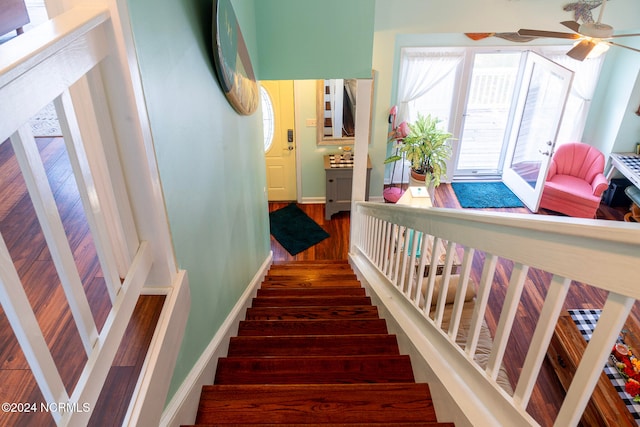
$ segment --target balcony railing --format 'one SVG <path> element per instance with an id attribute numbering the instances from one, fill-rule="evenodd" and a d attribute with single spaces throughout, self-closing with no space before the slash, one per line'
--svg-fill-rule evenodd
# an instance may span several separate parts
<path id="1" fill-rule="evenodd" d="M 435 375 L 469 419 L 483 419 L 483 425 L 538 425 L 526 410 L 567 294 L 577 282 L 608 292 L 600 318 L 554 423 L 560 427 L 577 425 L 613 346 L 640 292 L 636 285 L 640 272 L 640 230 L 632 224 L 605 221 L 439 209 L 428 209 L 359 202 L 351 217 L 355 228 L 352 246 L 352 260 L 362 277 L 390 314 L 403 329 Z M 509 340 L 512 334 L 525 334 L 531 342 L 519 371 L 519 377 L 511 379 L 516 385 L 513 393 L 500 386 L 496 379 L 504 360 Z M 488 359 L 481 365 L 475 356 L 488 302 L 496 291 L 505 296 Z M 536 324 L 532 326 L 533 334 L 513 328 L 516 318 L 528 309 L 520 304 L 523 290 L 539 277 L 544 277 L 548 289 L 539 313 L 528 313 Z M 478 291 L 473 302 L 473 314 L 462 344 L 459 335 L 465 294 L 473 275 Z M 500 262 L 512 266 L 508 283 L 498 283 L 495 272 Z M 452 267 L 459 264 L 455 282 L 455 301 L 444 315 L 448 286 L 454 286 Z"/>
<path id="2" fill-rule="evenodd" d="M 83 409 L 94 407 L 139 296 L 147 291 L 168 295 L 159 328 L 165 328 L 153 342 L 163 346 L 163 335 L 171 328 L 183 329 L 187 314 L 167 325 L 178 300 L 186 295 L 186 278 L 176 268 L 149 135 L 145 128 L 146 118 L 137 106 L 136 74 L 128 58 L 131 47 L 117 10 L 93 2 L 66 12 L 0 46 L 0 142 L 9 140 L 23 176 L 82 344 L 78 350 L 86 353 L 86 362 L 73 389 L 68 390 L 50 349 L 57 344 L 46 340 L 4 239 L 0 237 L 0 302 L 48 407 L 63 409 L 50 411 L 57 425 L 85 425 L 91 411 L 64 409 L 78 405 Z M 86 288 L 83 284 L 28 120 L 52 101 L 55 105 L 65 144 L 107 290 L 110 310 L 102 327 L 97 327 L 88 302 Z M 167 388 L 170 377 L 164 370 L 162 379 L 148 373 L 138 385 L 138 394 L 155 387 L 154 393 Z M 164 353 L 160 352 L 149 366 L 166 363 L 166 369 L 173 369 L 179 334 Z M 153 410 L 146 412 L 147 420 L 160 417 L 163 401 L 161 397 Z M 134 399 L 134 403 L 141 412 L 147 403 Z"/>

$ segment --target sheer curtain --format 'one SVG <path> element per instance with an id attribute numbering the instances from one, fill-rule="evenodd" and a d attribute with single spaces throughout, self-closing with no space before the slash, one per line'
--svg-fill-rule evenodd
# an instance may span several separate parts
<path id="1" fill-rule="evenodd" d="M 564 113 L 560 126 L 556 146 L 569 142 L 581 141 L 591 102 L 595 91 L 604 57 L 604 55 L 579 61 L 573 59 L 567 56 L 565 50 L 561 51 L 556 49 L 548 50 L 543 49 L 540 53 L 551 60 L 573 71 L 574 76 Z"/>
<path id="2" fill-rule="evenodd" d="M 404 121 L 408 121 L 412 119 L 409 109 L 409 103 L 414 100 L 423 96 L 427 93 L 451 73 L 456 71 L 457 67 L 462 61 L 464 53 L 460 51 L 442 52 L 444 51 L 430 51 L 422 49 L 414 49 L 406 48 L 402 50 L 400 75 L 398 82 L 398 114 L 397 123 Z"/>
<path id="3" fill-rule="evenodd" d="M 457 70 L 464 57 L 464 51 L 456 49 L 451 51 L 433 50 L 422 48 L 403 48 L 401 52 L 401 64 L 398 82 L 398 94 L 397 98 L 398 110 L 396 123 L 400 124 L 404 121 L 410 122 L 416 119 L 417 112 L 411 110 L 411 103 L 424 96 L 437 87 L 445 79 Z M 410 165 L 405 161 L 394 162 L 391 172 L 390 183 L 407 182 Z"/>

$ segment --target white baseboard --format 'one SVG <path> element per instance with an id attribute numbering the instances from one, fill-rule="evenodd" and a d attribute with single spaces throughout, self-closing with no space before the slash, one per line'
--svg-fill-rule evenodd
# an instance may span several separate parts
<path id="1" fill-rule="evenodd" d="M 326 198 L 324 197 L 308 197 L 304 198 L 303 196 L 300 203 L 303 204 L 326 204 Z"/>
<path id="2" fill-rule="evenodd" d="M 164 305 L 142 369 L 142 374 L 139 379 L 134 392 L 136 399 L 130 405 L 124 421 L 122 425 L 141 427 L 154 427 L 158 425 L 170 385 L 171 377 L 165 372 L 173 372 L 179 351 L 180 343 L 186 327 L 190 305 L 190 290 L 186 271 L 180 270 L 176 276 L 175 282 L 169 290 L 143 288 L 143 294 L 148 295 L 166 294 Z"/>
<path id="3" fill-rule="evenodd" d="M 309 197 L 307 198 L 303 198 L 300 203 L 303 204 L 326 204 L 326 198 L 322 197 Z M 371 197 L 370 195 L 369 200 L 369 201 L 374 202 L 384 202 L 384 198 L 381 196 L 377 196 Z"/>
<path id="4" fill-rule="evenodd" d="M 227 355 L 229 339 L 236 335 L 239 322 L 244 319 L 246 308 L 250 306 L 251 300 L 255 295 L 259 286 L 262 282 L 272 261 L 272 254 L 270 253 L 234 307 L 179 388 L 166 407 L 160 420 L 159 427 L 177 427 L 183 425 L 194 424 L 199 402 L 202 386 L 211 383 L 214 377 L 218 359 Z"/>

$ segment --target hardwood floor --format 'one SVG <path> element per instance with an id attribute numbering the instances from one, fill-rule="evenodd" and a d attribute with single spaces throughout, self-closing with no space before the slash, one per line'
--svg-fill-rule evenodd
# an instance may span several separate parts
<path id="1" fill-rule="evenodd" d="M 53 263 L 10 143 L 6 140 L 0 147 L 0 233 L 4 239 L 68 393 L 72 391 L 87 361 L 75 324 L 71 316 Z M 103 328 L 111 306 L 93 242 L 89 231 L 62 138 L 36 138 L 37 142 L 67 235 L 98 330 Z M 92 418 L 89 424 L 98 426 L 119 425 L 124 416 L 164 301 L 164 296 L 145 296 L 140 298 L 125 335 L 124 345 L 120 348 L 108 377 L 105 389 L 95 408 L 91 408 Z M 19 403 L 35 403 L 37 407 L 44 401 L 38 387 L 4 313 L 0 309 L 0 402 Z M 42 411 L 29 413 L 0 412 L 0 426 L 42 426 L 55 425 L 50 414 Z"/>
<path id="2" fill-rule="evenodd" d="M 533 332 L 533 327 L 538 318 L 550 278 L 548 274 L 540 271 L 530 271 L 529 276 L 530 283 L 525 288 L 514 328 L 523 332 L 519 334 L 512 334 L 509 344 L 509 351 L 504 363 L 512 384 L 515 385 Z M 301 204 L 299 207 L 331 234 L 331 238 L 319 245 L 292 257 L 272 238 L 271 246 L 275 261 L 298 260 L 344 259 L 348 258 L 348 245 L 349 213 L 341 213 L 334 215 L 330 221 L 325 221 L 323 205 L 309 205 Z M 563 398 L 564 392 L 550 364 L 546 360 L 531 398 L 528 411 L 542 426 L 551 426 L 559 409 L 558 402 Z M 513 264 L 501 259 L 496 272 L 493 288 L 485 317 L 490 330 L 494 333 L 503 303 Z M 605 293 L 585 285 L 574 283 L 566 300 L 565 308 L 601 308 L 606 297 Z M 436 189 L 434 206 L 461 209 L 451 185 L 444 184 Z M 612 208 L 603 204 L 598 211 L 597 218 L 621 222 L 628 208 Z M 477 252 L 473 264 L 473 276 L 475 283 L 479 283 L 480 273 L 485 255 Z M 485 210 L 531 214 L 527 208 L 509 208 L 507 209 L 487 209 Z M 640 322 L 640 309 L 637 302 L 632 314 L 634 322 Z M 270 211 L 285 205 L 278 203 L 270 203 Z M 539 214 L 552 215 L 560 215 L 550 211 L 542 210 Z"/>

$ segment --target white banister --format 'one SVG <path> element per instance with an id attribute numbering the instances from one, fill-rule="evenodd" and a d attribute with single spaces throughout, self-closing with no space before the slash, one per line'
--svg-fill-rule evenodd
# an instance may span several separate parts
<path id="1" fill-rule="evenodd" d="M 65 91 L 55 102 L 58 117 L 63 133 L 71 165 L 75 175 L 81 200 L 84 206 L 88 223 L 92 234 L 96 237 L 94 243 L 100 261 L 108 292 L 113 304 L 121 285 L 118 272 L 118 267 L 115 260 L 115 251 L 113 247 L 108 246 L 111 242 L 107 229 L 106 221 L 98 195 L 80 133 L 79 127 L 69 93 Z"/>
<path id="2" fill-rule="evenodd" d="M 2 280 L 0 280 L 0 302 L 10 324 L 26 358 L 32 370 L 41 392 L 47 403 L 67 402 L 69 399 L 64 385 L 30 304 L 12 260 L 4 239 L 0 237 L 0 272 L 2 272 Z M 55 418 L 60 419 L 59 415 L 53 414 Z"/>
<path id="3" fill-rule="evenodd" d="M 47 176 L 37 145 L 29 127 L 25 124 L 11 138 L 11 143 L 24 178 L 35 210 L 57 271 L 86 353 L 90 354 L 97 338 L 98 334 L 97 330 L 75 261 Z"/>
<path id="4" fill-rule="evenodd" d="M 553 331 L 562 308 L 569 289 L 570 279 L 554 275 L 542 308 L 539 319 L 532 338 L 531 342 L 514 395 L 514 399 L 524 410 L 527 406 L 548 347 L 552 337 Z"/>
<path id="5" fill-rule="evenodd" d="M 523 264 L 517 263 L 514 267 L 511 275 L 498 325 L 495 334 L 493 351 L 487 367 L 488 374 L 495 380 L 497 377 L 507 345 L 514 321 L 518 306 L 529 268 Z"/>
<path id="6" fill-rule="evenodd" d="M 640 274 L 640 230 L 635 225 L 621 222 L 433 208 L 424 209 L 396 205 L 361 202 L 351 214 L 359 225 L 360 242 L 376 242 L 372 244 L 356 243 L 350 254 L 352 263 L 371 292 L 406 333 L 414 349 L 426 362 L 458 405 L 472 418 L 481 412 L 492 425 L 539 425 L 527 412 L 527 407 L 538 378 L 567 295 L 574 281 L 609 293 L 607 301 L 555 422 L 558 427 L 577 425 L 602 371 L 602 367 L 633 305 L 640 297 L 640 289 L 635 285 Z M 533 282 L 547 288 L 540 312 L 531 315 L 532 328 L 525 331 L 516 329 L 516 319 L 520 314 L 523 289 Z M 510 379 L 516 390 L 497 381 L 505 375 L 503 364 L 510 336 L 525 333 L 531 343 L 520 366 L 509 365 L 520 375 Z M 494 297 L 499 302 L 504 298 L 490 348 L 485 344 L 488 334 L 485 316 L 489 299 Z M 467 291 L 471 285 L 476 291 L 472 300 Z M 456 288 L 453 302 L 451 285 L 455 279 Z M 474 257 L 479 268 L 473 271 Z M 366 236 L 377 232 L 380 236 Z M 492 296 L 495 289 L 500 295 Z"/>
<path id="7" fill-rule="evenodd" d="M 154 342 L 162 342 L 162 348 L 149 349 L 156 355 L 142 366 L 144 378 L 162 386 L 152 392 L 156 402 L 137 388 L 132 399 L 141 407 L 152 407 L 160 413 L 186 319 L 188 297 L 186 275 L 177 269 L 155 159 L 128 22 L 119 13 L 122 2 L 89 2 L 65 11 L 72 4 L 54 1 L 55 18 L 0 46 L 0 144 L 9 138 L 65 295 L 59 311 L 47 311 L 47 324 L 57 324 L 54 315 L 67 316 L 70 310 L 83 347 L 66 351 L 86 352 L 86 362 L 72 371 L 80 376 L 72 382 L 63 374 L 72 370 L 55 366 L 62 362 L 50 350 L 68 338 L 65 331 L 49 339 L 49 326 L 40 326 L 43 310 L 29 304 L 28 286 L 22 283 L 4 239 L 0 235 L 0 301 L 45 401 L 53 406 L 75 404 L 94 409 L 139 297 L 148 289 L 170 296 L 171 313 L 166 305 L 160 315 L 163 330 Z M 99 265 L 109 297 L 102 301 L 90 300 L 106 310 L 106 319 L 98 332 L 87 295 L 90 286 L 83 284 L 69 239 L 48 179 L 46 170 L 28 121 L 49 103 L 54 103 L 64 143 L 89 229 L 90 239 L 95 247 Z M 57 425 L 87 425 L 92 411 L 51 411 Z M 165 367 L 160 376 L 150 372 L 158 363 Z M 170 333 L 174 340 L 169 344 L 162 335 Z M 175 319 L 176 326 L 165 324 L 168 318 Z M 38 284 L 39 278 L 30 278 L 29 285 Z M 74 384 L 72 389 L 66 390 L 67 383 Z"/>

